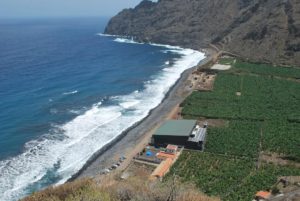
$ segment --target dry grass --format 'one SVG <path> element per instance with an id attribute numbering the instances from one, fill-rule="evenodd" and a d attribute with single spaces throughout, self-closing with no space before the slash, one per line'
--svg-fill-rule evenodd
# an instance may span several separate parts
<path id="1" fill-rule="evenodd" d="M 196 190 L 193 186 L 184 185 L 167 183 L 152 183 L 147 180 L 137 177 L 136 177 L 126 181 L 115 181 L 103 182 L 99 185 L 90 179 L 80 180 L 62 185 L 57 187 L 50 187 L 40 192 L 35 193 L 29 197 L 22 200 L 23 201 L 168 201 L 219 201 L 219 199 L 209 197 Z"/>

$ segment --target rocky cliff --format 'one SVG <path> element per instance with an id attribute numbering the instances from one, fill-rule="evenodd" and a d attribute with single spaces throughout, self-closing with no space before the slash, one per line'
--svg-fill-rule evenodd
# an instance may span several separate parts
<path id="1" fill-rule="evenodd" d="M 125 9 L 116 16 L 111 19 L 106 28 L 105 33 L 117 35 L 130 36 L 139 41 L 176 45 L 197 49 L 205 48 L 213 44 L 221 50 L 225 50 L 239 55 L 254 61 L 300 66 L 300 0 L 160 0 L 156 3 L 148 0 L 144 0 L 138 6 L 133 9 Z"/>

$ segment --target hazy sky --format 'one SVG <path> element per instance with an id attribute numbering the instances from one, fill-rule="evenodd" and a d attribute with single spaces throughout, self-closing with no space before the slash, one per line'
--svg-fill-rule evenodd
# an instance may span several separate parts
<path id="1" fill-rule="evenodd" d="M 133 7 L 138 4 L 142 0 L 0 0 L 0 18 L 7 17 L 46 17 L 51 16 L 55 17 L 66 16 L 111 16 L 115 14 L 125 8 Z"/>

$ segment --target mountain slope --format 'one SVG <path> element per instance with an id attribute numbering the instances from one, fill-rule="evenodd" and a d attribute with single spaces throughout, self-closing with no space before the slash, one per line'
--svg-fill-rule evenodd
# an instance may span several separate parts
<path id="1" fill-rule="evenodd" d="M 209 44 L 213 44 L 222 49 L 237 54 L 254 61 L 260 61 L 281 64 L 300 66 L 300 0 L 161 0 L 157 3 L 148 0 L 144 0 L 135 9 L 125 9 L 116 16 L 111 19 L 104 33 L 109 34 L 128 36 L 133 36 L 135 40 L 168 44 L 175 45 L 197 49 L 206 48 Z"/>

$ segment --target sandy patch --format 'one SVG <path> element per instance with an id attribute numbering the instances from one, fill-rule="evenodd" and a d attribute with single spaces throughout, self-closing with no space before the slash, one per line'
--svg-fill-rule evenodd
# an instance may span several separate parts
<path id="1" fill-rule="evenodd" d="M 236 92 L 236 94 L 237 96 L 241 96 L 241 92 Z"/>
<path id="2" fill-rule="evenodd" d="M 216 70 L 228 70 L 232 67 L 229 65 L 216 64 L 212 66 L 211 69 Z"/>

